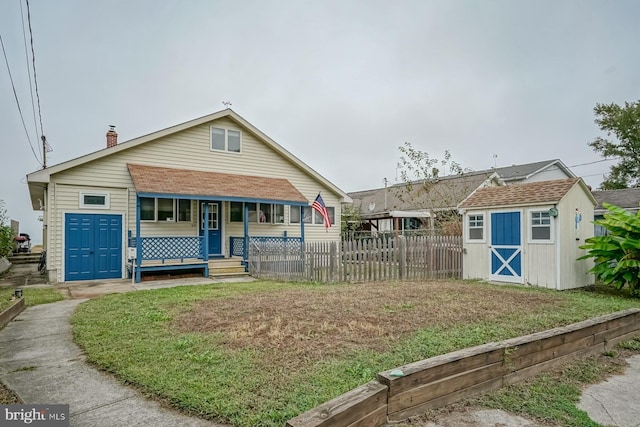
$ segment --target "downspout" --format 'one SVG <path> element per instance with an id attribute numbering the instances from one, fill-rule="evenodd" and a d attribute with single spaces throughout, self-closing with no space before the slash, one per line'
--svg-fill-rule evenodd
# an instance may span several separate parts
<path id="1" fill-rule="evenodd" d="M 141 272 L 142 254 L 141 239 L 140 213 L 140 198 L 137 192 L 136 194 L 136 259 L 135 261 L 136 265 L 135 278 L 135 282 L 138 283 L 141 281 Z"/>

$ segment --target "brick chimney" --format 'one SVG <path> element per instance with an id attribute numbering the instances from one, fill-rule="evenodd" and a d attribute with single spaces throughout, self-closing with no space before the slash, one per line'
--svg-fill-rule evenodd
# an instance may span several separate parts
<path id="1" fill-rule="evenodd" d="M 109 148 L 113 147 L 117 145 L 117 138 L 118 134 L 115 131 L 115 126 L 113 125 L 109 125 L 109 130 L 106 134 L 107 148 Z"/>

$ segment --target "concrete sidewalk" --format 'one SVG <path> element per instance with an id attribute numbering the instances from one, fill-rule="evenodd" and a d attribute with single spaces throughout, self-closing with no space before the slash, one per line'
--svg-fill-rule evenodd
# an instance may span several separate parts
<path id="1" fill-rule="evenodd" d="M 588 413 L 591 419 L 603 425 L 622 427 L 635 427 L 640 426 L 640 406 L 637 399 L 640 394 L 640 354 L 627 359 L 629 365 L 623 374 L 610 377 L 601 383 L 590 386 L 583 391 L 578 407 Z"/>
<path id="2" fill-rule="evenodd" d="M 221 426 L 199 418 L 186 416 L 145 398 L 134 390 L 119 383 L 116 379 L 85 364 L 83 353 L 73 342 L 71 326 L 69 320 L 77 305 L 85 300 L 66 300 L 59 302 L 36 306 L 27 309 L 0 331 L 0 380 L 21 397 L 26 403 L 47 404 L 70 404 L 70 426 L 168 426 Z"/>

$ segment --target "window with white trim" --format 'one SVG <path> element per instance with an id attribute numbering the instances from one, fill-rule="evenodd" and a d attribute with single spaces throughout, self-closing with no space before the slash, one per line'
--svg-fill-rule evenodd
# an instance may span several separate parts
<path id="1" fill-rule="evenodd" d="M 324 225 L 324 220 L 321 214 L 314 209 L 307 205 L 304 210 L 304 218 L 303 220 L 305 224 L 309 224 Z M 290 206 L 290 223 L 300 223 L 300 206 Z M 332 226 L 335 225 L 335 207 L 331 207 L 327 206 L 327 209 Z"/>
<path id="2" fill-rule="evenodd" d="M 247 203 L 248 211 L 248 222 L 253 223 L 284 224 L 284 205 L 263 203 L 255 203 Z M 244 202 L 230 202 L 230 210 L 229 222 L 244 222 Z"/>
<path id="3" fill-rule="evenodd" d="M 110 209 L 110 194 L 107 192 L 104 193 L 100 192 L 80 192 L 79 199 L 79 204 L 80 208 L 91 209 Z"/>
<path id="4" fill-rule="evenodd" d="M 485 222 L 483 213 L 480 214 L 476 213 L 474 214 L 470 214 L 467 216 L 468 220 L 468 237 L 467 235 L 469 241 L 484 241 L 484 224 Z"/>
<path id="5" fill-rule="evenodd" d="M 140 197 L 140 221 L 168 222 L 192 222 L 192 213 L 191 200 L 184 199 Z"/>
<path id="6" fill-rule="evenodd" d="M 549 211 L 532 211 L 530 214 L 530 240 L 538 242 L 552 242 L 552 226 L 551 217 Z"/>
<path id="7" fill-rule="evenodd" d="M 210 149 L 216 151 L 222 151 L 240 153 L 241 151 L 241 131 L 223 128 L 221 128 L 210 126 Z"/>

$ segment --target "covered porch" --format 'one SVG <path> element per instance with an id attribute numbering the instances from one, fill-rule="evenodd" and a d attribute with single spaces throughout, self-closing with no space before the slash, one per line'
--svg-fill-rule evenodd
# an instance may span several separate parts
<path id="1" fill-rule="evenodd" d="M 127 265 L 130 276 L 140 283 L 143 273 L 156 272 L 201 270 L 206 277 L 210 275 L 210 267 L 232 257 L 240 260 L 246 272 L 248 247 L 250 239 L 264 239 L 284 241 L 304 241 L 304 220 L 290 228 L 284 221 L 285 206 L 292 206 L 300 210 L 302 219 L 309 204 L 307 199 L 286 179 L 249 176 L 130 164 L 128 168 L 135 187 L 135 222 L 128 232 Z"/>

